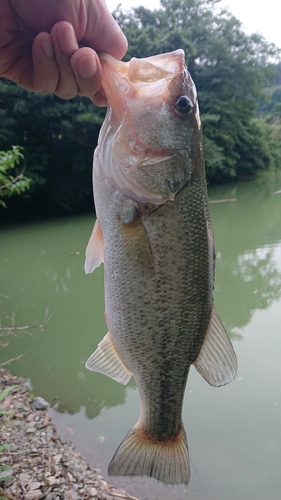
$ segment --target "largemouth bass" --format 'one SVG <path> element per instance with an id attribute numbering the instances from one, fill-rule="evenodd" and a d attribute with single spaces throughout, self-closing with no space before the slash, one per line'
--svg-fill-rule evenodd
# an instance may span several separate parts
<path id="1" fill-rule="evenodd" d="M 211 386 L 220 386 L 228 383 L 234 379 L 237 369 L 236 357 L 229 339 L 213 305 L 215 251 L 208 207 L 199 112 L 195 86 L 185 64 L 184 51 L 177 51 L 141 59 L 134 58 L 127 63 L 117 61 L 107 54 L 100 54 L 103 76 L 102 85 L 109 105 L 94 157 L 93 180 L 97 220 L 87 247 L 85 269 L 89 274 L 104 260 L 105 289 L 105 316 L 109 331 L 85 365 L 90 369 L 103 373 L 126 385 L 133 374 L 140 395 L 141 409 L 139 420 L 129 432 L 115 453 L 109 466 L 108 475 L 151 476 L 162 482 L 172 484 L 189 482 L 190 472 L 187 440 L 181 417 L 184 393 L 189 370 L 192 364 Z"/>

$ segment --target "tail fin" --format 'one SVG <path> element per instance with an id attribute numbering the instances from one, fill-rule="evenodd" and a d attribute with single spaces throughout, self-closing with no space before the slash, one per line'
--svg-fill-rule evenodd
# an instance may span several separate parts
<path id="1" fill-rule="evenodd" d="M 190 472 L 187 440 L 183 424 L 177 436 L 165 441 L 158 441 L 144 431 L 136 424 L 129 432 L 117 449 L 109 465 L 108 470 L 109 476 L 150 476 L 164 483 L 171 484 L 189 484 Z"/>

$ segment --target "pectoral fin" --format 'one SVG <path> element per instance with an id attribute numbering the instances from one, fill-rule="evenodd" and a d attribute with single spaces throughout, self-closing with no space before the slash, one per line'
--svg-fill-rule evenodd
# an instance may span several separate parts
<path id="1" fill-rule="evenodd" d="M 98 345 L 96 350 L 90 357 L 87 361 L 85 367 L 91 370 L 102 373 L 123 384 L 127 384 L 133 374 L 127 369 L 122 361 L 119 356 L 111 340 L 108 332 L 103 339 Z"/>
<path id="2" fill-rule="evenodd" d="M 197 370 L 210 385 L 218 387 L 229 383 L 234 379 L 237 373 L 237 359 L 233 347 L 221 321 L 214 308 L 212 310 L 210 323 L 204 342 L 198 355 L 193 364 Z"/>
<path id="3" fill-rule="evenodd" d="M 86 258 L 84 267 L 86 274 L 92 273 L 96 268 L 100 266 L 104 259 L 103 252 L 103 237 L 101 228 L 98 220 L 96 220 L 93 230 L 86 249 Z"/>

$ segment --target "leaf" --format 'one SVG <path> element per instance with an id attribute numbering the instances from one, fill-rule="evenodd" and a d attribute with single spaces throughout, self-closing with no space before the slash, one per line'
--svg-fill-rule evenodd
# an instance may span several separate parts
<path id="1" fill-rule="evenodd" d="M 9 480 L 12 478 L 13 472 L 13 468 L 9 466 L 0 466 L 0 482 L 4 481 Z"/>
<path id="2" fill-rule="evenodd" d="M 1 454 L 4 450 L 8 450 L 10 446 L 11 445 L 4 443 L 6 444 L 0 445 L 0 452 Z"/>
<path id="3" fill-rule="evenodd" d="M 10 391 L 19 386 L 15 385 L 12 385 L 14 386 L 9 386 L 7 387 L 1 392 L 0 397 L 0 402 L 5 398 Z"/>

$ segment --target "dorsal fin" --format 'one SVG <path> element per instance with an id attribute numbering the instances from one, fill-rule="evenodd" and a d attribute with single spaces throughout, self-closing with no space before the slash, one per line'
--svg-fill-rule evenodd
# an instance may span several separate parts
<path id="1" fill-rule="evenodd" d="M 103 249 L 103 237 L 101 228 L 98 220 L 96 220 L 94 227 L 87 246 L 86 251 L 86 258 L 84 267 L 86 274 L 92 273 L 104 260 Z"/>
<path id="2" fill-rule="evenodd" d="M 237 373 L 237 359 L 233 347 L 221 321 L 213 306 L 209 327 L 203 344 L 199 353 L 193 364 L 197 370 L 210 385 L 218 387 L 230 383 L 235 377 Z"/>

